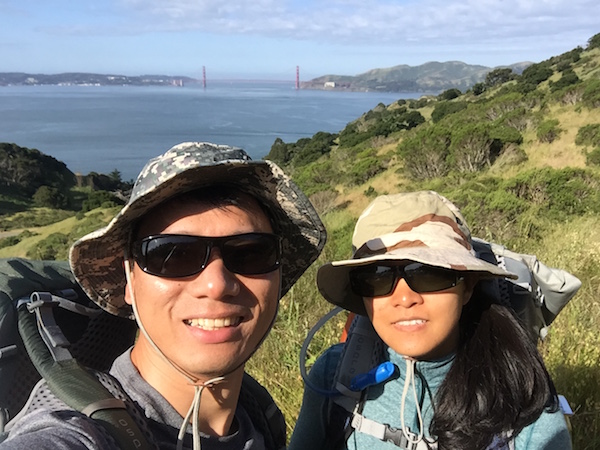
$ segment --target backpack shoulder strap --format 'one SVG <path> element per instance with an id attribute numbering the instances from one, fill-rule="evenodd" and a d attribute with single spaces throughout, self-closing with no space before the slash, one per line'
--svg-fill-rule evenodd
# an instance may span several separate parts
<path id="1" fill-rule="evenodd" d="M 37 315 L 32 314 L 34 307 L 30 304 L 22 304 L 18 309 L 18 327 L 26 350 L 38 372 L 46 381 L 52 393 L 74 410 L 79 411 L 102 424 L 113 437 L 123 450 L 143 448 L 152 448 L 149 440 L 129 413 L 125 404 L 122 400 L 117 398 L 91 373 L 78 363 L 76 359 L 66 357 L 64 353 L 60 353 L 60 357 L 57 361 L 40 334 Z"/>
<path id="2" fill-rule="evenodd" d="M 246 410 L 252 420 L 254 425 L 263 435 L 265 439 L 265 445 L 268 450 L 280 450 L 286 448 L 286 425 L 284 416 L 268 391 L 249 374 L 244 373 L 239 400 L 242 405 Z"/>
<path id="3" fill-rule="evenodd" d="M 92 373 L 77 361 L 81 358 L 86 366 L 105 371 L 116 355 L 130 345 L 135 336 L 135 323 L 113 316 L 103 311 L 90 301 L 77 284 L 67 261 L 37 261 L 18 258 L 0 259 L 0 382 L 0 408 L 8 414 L 13 415 L 22 408 L 36 382 L 43 377 L 54 395 L 70 407 L 96 420 L 107 429 L 123 449 L 151 448 L 149 442 L 129 414 L 123 402 L 112 395 Z M 36 374 L 31 383 L 21 383 L 21 365 L 25 361 L 24 370 Z M 26 384 L 25 389 L 13 389 L 20 384 Z M 12 402 L 12 397 L 19 397 L 17 402 Z"/>

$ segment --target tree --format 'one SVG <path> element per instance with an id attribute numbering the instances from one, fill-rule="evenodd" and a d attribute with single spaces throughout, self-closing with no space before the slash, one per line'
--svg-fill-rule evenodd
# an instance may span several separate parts
<path id="1" fill-rule="evenodd" d="M 453 88 L 445 91 L 441 93 L 438 97 L 439 100 L 451 100 L 460 96 L 462 93 L 459 89 Z"/>
<path id="2" fill-rule="evenodd" d="M 285 143 L 282 139 L 277 137 L 271 147 L 269 154 L 264 158 L 274 162 L 279 165 L 284 166 L 292 160 L 293 154 L 291 150 L 289 145 Z"/>
<path id="3" fill-rule="evenodd" d="M 543 63 L 534 64 L 526 68 L 519 79 L 519 83 L 523 85 L 533 85 L 537 86 L 542 82 L 548 79 L 553 73 L 548 62 L 541 62 Z"/>
<path id="4" fill-rule="evenodd" d="M 108 176 L 109 178 L 117 183 L 120 183 L 122 180 L 121 172 L 117 169 L 115 168 L 114 170 L 110 172 Z"/>
<path id="5" fill-rule="evenodd" d="M 472 91 L 475 96 L 478 96 L 485 92 L 486 88 L 486 86 L 485 84 L 480 82 L 481 83 L 477 83 L 472 87 Z"/>
<path id="6" fill-rule="evenodd" d="M 516 77 L 511 68 L 499 68 L 494 70 L 493 70 L 486 75 L 485 82 L 485 86 L 489 87 L 493 87 L 504 83 L 513 79 Z"/>
<path id="7" fill-rule="evenodd" d="M 37 190 L 33 196 L 34 203 L 39 206 L 51 208 L 56 209 L 62 209 L 68 207 L 68 200 L 67 196 L 62 193 L 59 189 L 53 187 L 45 186 L 41 186 Z"/>
<path id="8" fill-rule="evenodd" d="M 593 36 L 588 40 L 588 44 L 587 49 L 590 50 L 594 48 L 600 48 L 600 33 L 597 34 Z"/>

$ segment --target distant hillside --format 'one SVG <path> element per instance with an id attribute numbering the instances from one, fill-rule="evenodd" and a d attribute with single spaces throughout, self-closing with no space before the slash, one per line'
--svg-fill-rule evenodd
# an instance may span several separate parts
<path id="1" fill-rule="evenodd" d="M 154 75 L 127 76 L 123 75 L 107 74 L 81 73 L 39 74 L 34 74 L 15 72 L 8 73 L 0 73 L 0 86 L 15 85 L 135 85 L 139 86 L 144 85 L 166 85 L 181 86 L 186 83 L 197 81 L 192 78 L 180 76 Z"/>
<path id="2" fill-rule="evenodd" d="M 361 91 L 414 92 L 435 93 L 448 89 L 456 88 L 462 91 L 469 89 L 478 82 L 482 82 L 490 71 L 497 69 L 479 65 L 471 65 L 457 61 L 448 62 L 430 62 L 417 66 L 400 65 L 389 68 L 375 69 L 356 76 L 327 75 L 316 78 L 301 84 L 302 89 L 323 89 Z M 532 63 L 528 62 L 521 62 L 508 66 L 514 73 L 519 74 Z"/>

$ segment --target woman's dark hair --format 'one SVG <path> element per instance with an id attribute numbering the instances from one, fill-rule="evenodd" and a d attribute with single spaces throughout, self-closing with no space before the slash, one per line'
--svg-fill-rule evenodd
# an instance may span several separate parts
<path id="1" fill-rule="evenodd" d="M 438 437 L 438 449 L 486 449 L 495 436 L 500 438 L 508 433 L 515 435 L 538 418 L 545 408 L 556 412 L 558 405 L 556 392 L 535 343 L 524 329 L 511 308 L 494 302 L 476 286 L 471 299 L 463 309 L 460 321 L 460 342 L 454 362 L 437 394 L 436 409 L 430 429 L 431 434 Z"/>

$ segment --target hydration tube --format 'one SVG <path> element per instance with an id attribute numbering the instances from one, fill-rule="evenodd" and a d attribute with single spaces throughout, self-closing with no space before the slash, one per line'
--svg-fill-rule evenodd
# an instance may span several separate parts
<path id="1" fill-rule="evenodd" d="M 326 397 L 332 397 L 342 395 L 341 392 L 335 389 L 325 389 L 318 386 L 309 379 L 306 369 L 306 357 L 309 345 L 317 331 L 328 321 L 344 309 L 339 307 L 335 307 L 321 318 L 310 330 L 302 345 L 299 357 L 300 371 L 303 380 L 306 386 L 319 394 Z M 352 379 L 350 389 L 353 391 L 361 391 L 371 386 L 385 382 L 395 374 L 396 367 L 393 363 L 386 361 L 365 373 L 357 375 Z"/>

